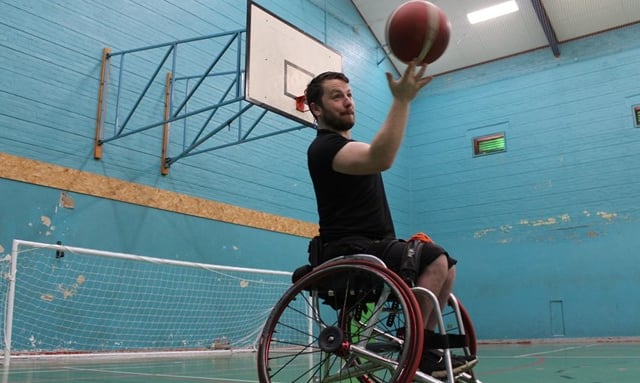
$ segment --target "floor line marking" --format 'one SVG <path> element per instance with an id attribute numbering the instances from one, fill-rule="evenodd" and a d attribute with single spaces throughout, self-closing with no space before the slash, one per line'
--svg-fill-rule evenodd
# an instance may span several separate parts
<path id="1" fill-rule="evenodd" d="M 588 344 L 590 345 L 585 345 L 569 347 L 566 347 L 558 349 L 538 352 L 527 354 L 515 355 L 514 358 L 524 358 L 542 355 L 546 355 L 564 351 L 567 351 L 577 349 L 587 348 L 592 347 L 598 345 L 596 344 Z"/>
<path id="2" fill-rule="evenodd" d="M 545 358 L 540 357 L 533 362 L 522 365 L 505 368 L 496 369 L 483 372 L 482 375 L 496 375 L 511 372 L 524 370 L 529 368 L 539 366 L 544 364 Z"/>
<path id="3" fill-rule="evenodd" d="M 125 375 L 127 375 L 157 377 L 175 378 L 208 381 L 225 381 L 243 383 L 256 383 L 256 380 L 235 379 L 231 378 L 213 378 L 194 376 L 176 375 L 170 374 L 148 373 L 133 372 L 104 369 L 83 368 L 69 367 L 65 367 L 65 369 L 77 371 L 99 372 L 103 373 Z"/>

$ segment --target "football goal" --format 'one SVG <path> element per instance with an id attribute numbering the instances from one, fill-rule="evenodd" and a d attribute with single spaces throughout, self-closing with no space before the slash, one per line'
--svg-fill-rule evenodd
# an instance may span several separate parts
<path id="1" fill-rule="evenodd" d="M 182 351 L 203 352 L 218 349 L 249 350 L 254 349 L 262 327 L 272 308 L 291 283 L 291 273 L 287 272 L 211 265 L 52 244 L 14 240 L 11 255 L 1 260 L 0 267 L 3 276 L 0 299 L 4 314 L 1 338 L 4 345 L 4 364 L 8 364 L 11 357 L 46 356 L 77 354 L 96 355 L 131 353 L 147 355 L 154 353 L 173 353 Z"/>

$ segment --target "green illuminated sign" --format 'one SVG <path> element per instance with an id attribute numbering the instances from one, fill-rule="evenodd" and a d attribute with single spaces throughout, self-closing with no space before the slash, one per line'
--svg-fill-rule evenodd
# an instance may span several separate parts
<path id="1" fill-rule="evenodd" d="M 504 133 L 498 133 L 485 136 L 474 138 L 473 142 L 474 148 L 474 156 L 489 154 L 506 151 L 506 138 Z"/>

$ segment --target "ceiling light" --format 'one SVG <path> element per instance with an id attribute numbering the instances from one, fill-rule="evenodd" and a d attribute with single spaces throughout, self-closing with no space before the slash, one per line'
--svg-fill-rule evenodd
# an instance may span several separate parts
<path id="1" fill-rule="evenodd" d="M 515 0 L 510 0 L 485 8 L 467 14 L 467 18 L 471 24 L 475 24 L 505 15 L 511 13 L 517 12 L 519 9 L 517 4 Z"/>

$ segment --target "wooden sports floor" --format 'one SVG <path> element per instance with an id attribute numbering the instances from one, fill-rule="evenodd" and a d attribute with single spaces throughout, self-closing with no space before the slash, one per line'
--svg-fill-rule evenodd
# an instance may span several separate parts
<path id="1" fill-rule="evenodd" d="M 567 383 L 571 382 L 588 383 L 640 383 L 640 342 L 595 342 L 503 345 L 480 345 L 479 350 L 480 362 L 474 371 L 482 383 Z M 257 382 L 254 353 L 233 353 L 212 356 L 172 359 L 166 358 L 90 361 L 67 358 L 54 361 L 32 360 L 13 360 L 9 368 L 4 369 L 2 383 L 104 383 L 108 382 L 129 383 L 178 383 L 207 382 L 224 383 Z"/>

